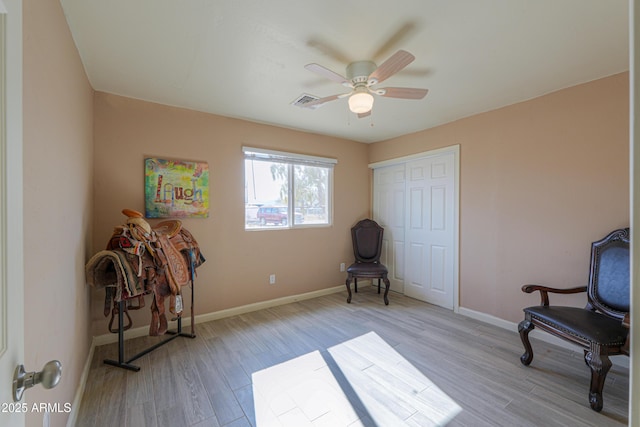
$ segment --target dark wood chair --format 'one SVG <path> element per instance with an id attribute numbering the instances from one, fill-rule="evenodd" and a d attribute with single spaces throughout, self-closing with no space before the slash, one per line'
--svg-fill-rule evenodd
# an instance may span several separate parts
<path id="1" fill-rule="evenodd" d="M 584 359 L 591 372 L 589 400 L 592 409 L 599 412 L 603 406 L 602 394 L 606 376 L 612 364 L 608 356 L 613 355 L 628 354 L 628 341 L 629 337 L 628 318 L 630 307 L 630 292 L 629 228 L 613 231 L 603 239 L 592 243 L 590 272 L 588 285 L 569 289 L 557 289 L 539 285 L 526 285 L 522 287 L 523 292 L 530 293 L 540 291 L 541 305 L 524 308 L 525 318 L 518 326 L 519 332 L 525 351 L 520 360 L 525 365 L 529 365 L 534 357 L 528 334 L 536 327 L 555 336 L 584 347 Z M 586 291 L 588 300 L 585 308 L 549 305 L 549 293 L 572 294 Z"/>
<path id="2" fill-rule="evenodd" d="M 387 277 L 388 270 L 380 261 L 383 233 L 384 229 L 371 219 L 365 219 L 358 222 L 355 226 L 351 228 L 352 240 L 355 262 L 347 268 L 348 276 L 346 280 L 346 285 L 348 292 L 347 303 L 350 303 L 352 297 L 350 284 L 353 279 L 354 283 L 354 289 L 357 294 L 357 278 L 378 279 L 378 293 L 380 293 L 380 279 L 385 283 L 384 301 L 386 306 L 389 304 L 388 295 L 390 283 Z"/>

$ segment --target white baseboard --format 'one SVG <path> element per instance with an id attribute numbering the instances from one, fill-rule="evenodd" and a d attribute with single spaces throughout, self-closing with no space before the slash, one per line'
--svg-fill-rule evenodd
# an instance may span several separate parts
<path id="1" fill-rule="evenodd" d="M 73 427 L 75 426 L 82 399 L 85 389 L 94 353 L 95 347 L 95 342 L 93 339 L 91 345 L 87 358 L 85 362 L 83 371 L 80 380 L 78 388 L 76 391 L 69 416 L 66 426 L 69 427 Z"/>
<path id="2" fill-rule="evenodd" d="M 277 306 L 340 292 L 345 290 L 344 284 L 330 288 L 323 289 L 302 294 L 293 295 L 232 308 L 195 316 L 195 322 L 196 324 L 247 313 Z M 118 338 L 118 334 L 103 334 L 105 335 L 94 336 L 93 343 L 96 347 L 117 342 Z M 144 326 L 125 331 L 124 338 L 126 340 L 142 336 L 148 335 L 149 330 L 148 326 Z M 184 315 L 182 322 L 182 326 L 189 326 L 191 322 L 190 316 Z M 170 326 L 175 322 L 170 322 Z"/>
<path id="3" fill-rule="evenodd" d="M 505 329 L 518 332 L 518 324 L 484 313 L 461 307 L 460 306 L 458 313 L 467 317 L 477 320 Z M 567 349 L 575 351 L 579 346 L 563 340 L 542 331 L 535 329 L 530 332 L 530 337 Z M 629 358 L 622 355 L 615 356 L 611 356 L 610 359 L 614 365 L 624 368 L 629 368 Z"/>

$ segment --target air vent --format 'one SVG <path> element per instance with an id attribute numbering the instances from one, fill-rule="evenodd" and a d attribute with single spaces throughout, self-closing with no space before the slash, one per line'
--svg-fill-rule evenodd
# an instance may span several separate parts
<path id="1" fill-rule="evenodd" d="M 291 103 L 292 105 L 302 107 L 307 103 L 314 101 L 319 99 L 319 97 L 307 94 L 302 94 Z M 321 105 L 315 105 L 308 108 L 315 109 L 317 108 Z"/>

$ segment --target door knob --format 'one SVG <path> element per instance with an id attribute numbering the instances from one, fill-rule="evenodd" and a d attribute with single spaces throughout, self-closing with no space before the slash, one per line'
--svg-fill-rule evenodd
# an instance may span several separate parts
<path id="1" fill-rule="evenodd" d="M 45 364 L 41 372 L 26 372 L 23 365 L 18 365 L 14 371 L 13 386 L 13 398 L 15 402 L 20 401 L 25 390 L 34 386 L 34 385 L 41 384 L 46 390 L 54 387 L 59 383 L 62 373 L 62 366 L 60 362 L 56 360 L 52 360 Z"/>

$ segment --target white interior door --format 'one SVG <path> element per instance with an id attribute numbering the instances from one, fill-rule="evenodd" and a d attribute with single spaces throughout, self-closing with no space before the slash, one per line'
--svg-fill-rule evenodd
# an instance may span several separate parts
<path id="1" fill-rule="evenodd" d="M 413 161 L 407 163 L 407 204 L 406 215 L 407 231 L 405 244 L 407 256 L 407 275 L 405 283 L 405 295 L 451 309 L 454 307 L 455 252 L 454 181 L 454 153 L 447 153 Z"/>
<path id="2" fill-rule="evenodd" d="M 17 365 L 22 363 L 24 354 L 23 323 L 24 307 L 23 298 L 23 274 L 22 157 L 22 5 L 21 0 L 0 0 L 0 406 L 0 426 L 25 426 L 24 407 L 13 404 L 12 387 L 13 374 Z"/>
<path id="3" fill-rule="evenodd" d="M 458 287 L 458 206 L 458 157 L 459 147 L 455 146 L 406 158 L 370 165 L 374 170 L 373 209 L 374 219 L 385 228 L 382 262 L 390 269 L 391 289 L 403 293 L 408 296 L 451 309 L 457 309 Z"/>
<path id="4" fill-rule="evenodd" d="M 373 219 L 384 228 L 381 261 L 389 270 L 390 289 L 397 292 L 403 293 L 405 276 L 404 272 L 405 264 L 404 252 L 405 248 L 405 217 L 404 213 L 405 199 L 405 165 L 395 165 L 374 170 Z"/>

